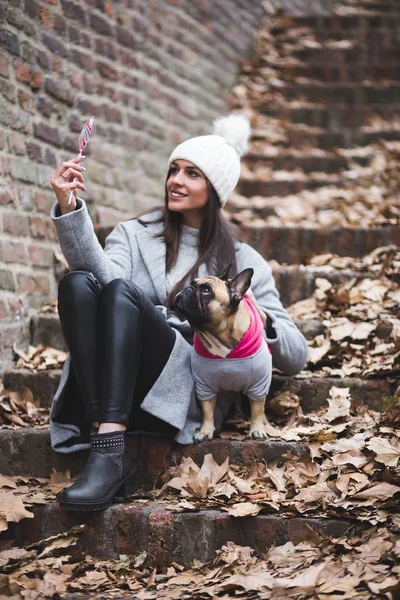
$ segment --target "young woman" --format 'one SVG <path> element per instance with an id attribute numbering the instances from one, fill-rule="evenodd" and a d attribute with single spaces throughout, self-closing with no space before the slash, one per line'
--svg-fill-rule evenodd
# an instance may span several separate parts
<path id="1" fill-rule="evenodd" d="M 165 207 L 149 213 L 144 217 L 120 223 L 107 239 L 104 251 L 98 242 L 84 201 L 76 196 L 79 190 L 85 190 L 81 161 L 76 158 L 60 164 L 50 180 L 58 201 L 51 211 L 62 250 L 71 270 L 60 282 L 58 308 L 62 328 L 70 354 L 52 405 L 50 426 L 52 446 L 58 452 L 71 452 L 91 446 L 90 455 L 84 471 L 73 485 L 63 491 L 59 501 L 65 508 L 77 510 L 95 510 L 109 506 L 116 493 L 133 484 L 134 464 L 126 450 L 125 431 L 148 431 L 170 435 L 181 444 L 191 443 L 195 432 L 201 423 L 201 410 L 194 395 L 190 366 L 192 332 L 187 322 L 181 322 L 173 312 L 173 298 L 193 277 L 221 272 L 232 261 L 232 276 L 246 267 L 254 268 L 250 298 L 262 316 L 275 367 L 287 374 L 295 374 L 304 367 L 307 351 L 306 341 L 281 304 L 269 266 L 255 250 L 238 240 L 221 211 L 236 185 L 240 175 L 240 156 L 246 152 L 250 129 L 248 120 L 238 113 L 215 121 L 213 134 L 192 138 L 179 145 L 170 156 L 165 188 Z M 222 402 L 217 404 L 215 417 L 216 427 L 220 426 L 229 407 Z M 73 203 L 67 204 L 71 189 L 74 193 Z"/>

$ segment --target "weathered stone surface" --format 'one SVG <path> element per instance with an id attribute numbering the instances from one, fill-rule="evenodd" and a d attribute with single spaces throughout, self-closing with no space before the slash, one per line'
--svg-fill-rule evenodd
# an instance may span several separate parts
<path id="1" fill-rule="evenodd" d="M 215 439 L 204 444 L 183 446 L 166 437 L 149 436 L 132 434 L 128 436 L 129 452 L 136 462 L 136 475 L 138 486 L 145 489 L 151 489 L 169 468 L 180 463 L 183 457 L 192 457 L 197 464 L 201 465 L 206 454 L 211 453 L 220 465 L 229 456 L 230 463 L 244 465 L 252 461 L 276 463 L 282 462 L 287 453 L 302 455 L 308 453 L 306 445 L 301 443 L 278 441 L 256 441 L 252 440 L 238 441 Z M 29 475 L 37 477 L 49 477 L 53 469 L 62 472 L 70 471 L 74 477 L 82 470 L 88 455 L 87 451 L 70 454 L 61 454 L 51 450 L 48 429 L 28 428 L 16 430 L 0 430 L 0 454 L 2 458 L 0 465 L 0 473 L 6 475 Z"/>
<path id="2" fill-rule="evenodd" d="M 312 539 L 313 531 L 329 536 L 341 537 L 358 533 L 364 528 L 361 524 L 356 525 L 349 519 L 291 518 L 272 515 L 260 515 L 249 517 L 235 518 L 222 511 L 212 510 L 178 513 L 165 509 L 161 503 L 153 502 L 136 504 L 127 502 L 123 504 L 116 504 L 104 511 L 92 513 L 78 513 L 60 509 L 55 502 L 33 508 L 35 518 L 22 521 L 13 527 L 12 535 L 20 541 L 27 544 L 64 531 L 79 523 L 87 526 L 79 536 L 78 547 L 96 557 L 116 558 L 121 554 L 138 554 L 144 550 L 154 557 L 157 567 L 161 568 L 175 561 L 181 564 L 190 564 L 195 559 L 202 561 L 213 560 L 216 550 L 229 541 L 254 548 L 256 552 L 263 553 L 271 546 L 284 544 L 290 541 L 295 544 Z"/>

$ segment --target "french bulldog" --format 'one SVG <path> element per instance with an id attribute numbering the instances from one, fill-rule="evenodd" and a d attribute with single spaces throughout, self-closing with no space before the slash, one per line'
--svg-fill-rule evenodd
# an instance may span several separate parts
<path id="1" fill-rule="evenodd" d="M 255 307 L 244 295 L 249 288 L 254 271 L 250 268 L 245 269 L 232 279 L 228 279 L 229 265 L 219 277 L 207 276 L 196 279 L 176 295 L 174 303 L 175 309 L 179 317 L 188 321 L 194 331 L 194 349 L 191 362 L 196 394 L 202 406 L 203 419 L 201 428 L 195 435 L 195 441 L 200 442 L 212 439 L 214 435 L 214 412 L 218 393 L 221 389 L 244 392 L 249 397 L 251 409 L 250 429 L 247 437 L 255 439 L 265 439 L 267 420 L 264 412 L 266 397 L 271 382 L 272 364 L 272 357 L 264 336 L 262 321 Z"/>

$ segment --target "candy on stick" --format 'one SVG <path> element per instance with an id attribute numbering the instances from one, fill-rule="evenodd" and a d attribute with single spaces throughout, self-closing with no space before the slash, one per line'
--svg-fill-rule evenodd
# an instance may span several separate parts
<path id="1" fill-rule="evenodd" d="M 93 126 L 94 116 L 92 116 L 85 124 L 80 134 L 79 139 L 79 151 L 78 158 L 83 158 L 83 152 L 87 145 Z M 71 189 L 70 195 L 68 200 L 68 204 L 70 204 L 72 200 L 73 196 L 73 192 Z"/>

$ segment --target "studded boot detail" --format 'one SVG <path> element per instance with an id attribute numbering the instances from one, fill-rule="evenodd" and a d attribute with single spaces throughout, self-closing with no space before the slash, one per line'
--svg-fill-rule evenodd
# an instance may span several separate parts
<path id="1" fill-rule="evenodd" d="M 108 433 L 91 433 L 91 451 L 84 470 L 73 485 L 63 490 L 59 498 L 60 506 L 68 510 L 87 511 L 100 510 L 110 506 L 116 495 L 126 497 L 133 493 L 136 488 L 134 478 L 133 461 L 127 452 L 125 431 L 119 431 Z"/>

